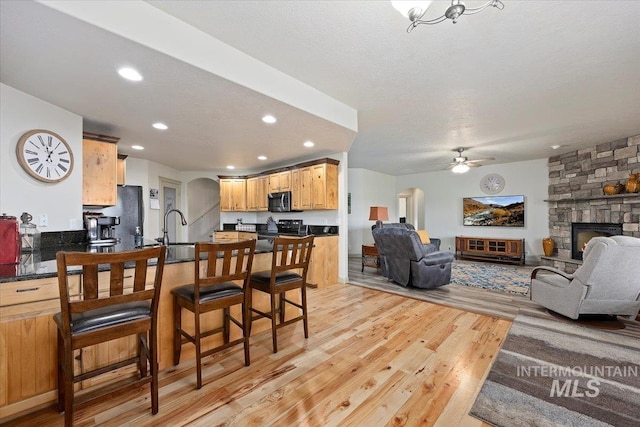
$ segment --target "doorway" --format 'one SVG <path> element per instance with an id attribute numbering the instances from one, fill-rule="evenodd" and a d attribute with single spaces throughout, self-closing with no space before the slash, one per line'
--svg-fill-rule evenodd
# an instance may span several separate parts
<path id="1" fill-rule="evenodd" d="M 166 178 L 160 177 L 159 180 L 160 185 L 161 215 L 160 219 L 161 235 L 164 233 L 164 220 L 166 213 L 173 209 L 177 209 L 181 211 L 181 182 Z M 180 242 L 182 237 L 182 227 L 178 228 L 179 215 L 175 214 L 167 218 L 167 222 L 166 226 L 170 242 Z"/>
<path id="2" fill-rule="evenodd" d="M 413 225 L 417 229 L 425 229 L 425 208 L 424 191 L 418 188 L 408 188 L 398 192 L 398 210 L 400 222 L 405 222 Z"/>

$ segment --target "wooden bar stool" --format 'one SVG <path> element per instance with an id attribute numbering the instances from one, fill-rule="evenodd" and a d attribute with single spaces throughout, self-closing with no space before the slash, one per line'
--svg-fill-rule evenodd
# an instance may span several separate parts
<path id="1" fill-rule="evenodd" d="M 172 289 L 174 313 L 174 366 L 179 364 L 182 345 L 189 342 L 196 346 L 197 388 L 202 388 L 201 359 L 239 343 L 244 343 L 245 366 L 250 366 L 249 341 L 249 294 L 248 279 L 252 266 L 256 243 L 255 239 L 237 242 L 221 243 L 195 243 L 195 265 L 194 284 Z M 206 331 L 201 330 L 200 314 L 223 309 L 223 322 L 222 326 Z M 192 335 L 182 328 L 182 308 L 193 312 L 195 320 L 194 334 Z M 203 352 L 201 339 L 222 332 L 223 344 Z M 230 321 L 242 330 L 242 337 L 230 342 Z M 238 304 L 242 305 L 242 321 L 237 320 L 230 314 L 230 307 Z M 207 255 L 206 260 L 200 260 L 203 254 Z M 201 270 L 201 263 L 205 264 Z"/>
<path id="2" fill-rule="evenodd" d="M 274 239 L 271 269 L 251 274 L 250 279 L 250 288 L 270 294 L 270 312 L 268 313 L 258 310 L 252 306 L 251 311 L 256 314 L 251 320 L 256 320 L 263 317 L 271 319 L 273 347 L 273 352 L 277 353 L 277 329 L 301 320 L 303 321 L 305 338 L 308 338 L 308 322 L 306 292 L 306 282 L 309 263 L 313 246 L 314 236 L 310 235 L 306 237 L 278 237 Z M 285 308 L 287 303 L 296 307 L 302 311 L 301 315 L 285 321 Z M 299 289 L 301 293 L 301 303 L 299 304 L 286 298 L 286 292 L 295 289 Z M 279 314 L 279 323 L 276 319 L 276 314 Z M 276 296 L 279 301 L 276 305 Z"/>
<path id="3" fill-rule="evenodd" d="M 153 415 L 158 412 L 157 314 L 166 250 L 165 246 L 117 253 L 57 252 L 57 264 L 61 311 L 53 316 L 58 329 L 58 411 L 65 411 L 65 426 L 72 426 L 74 407 L 99 397 L 113 396 L 115 391 L 150 382 L 151 404 Z M 130 358 L 84 372 L 83 348 L 132 335 L 137 335 L 136 355 Z M 117 382 L 75 397 L 73 384 L 134 363 L 138 365 L 140 377 L 127 382 Z M 79 295 L 69 285 L 69 272 L 81 266 L 81 291 Z M 80 349 L 79 357 L 81 373 L 74 372 L 74 353 Z M 109 271 L 99 272 L 99 266 L 109 265 Z M 134 277 L 125 279 L 125 270 Z M 148 361 L 150 369 L 150 376 L 146 374 Z"/>

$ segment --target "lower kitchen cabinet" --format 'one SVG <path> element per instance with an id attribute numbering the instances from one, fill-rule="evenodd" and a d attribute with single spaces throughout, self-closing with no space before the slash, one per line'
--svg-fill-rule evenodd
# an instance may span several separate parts
<path id="1" fill-rule="evenodd" d="M 0 287 L 0 424 L 44 405 L 51 405 L 57 400 L 57 328 L 51 316 L 60 311 L 59 297 L 57 293 L 57 278 L 42 279 L 2 283 Z M 193 282 L 194 261 L 165 265 L 159 307 L 159 366 L 161 371 L 173 366 L 173 344 L 174 324 L 171 289 Z M 75 368 L 77 372 L 86 371 L 117 361 L 126 359 L 135 352 L 135 337 L 127 337 L 83 349 L 75 354 L 77 358 Z M 77 390 L 111 379 L 115 376 L 135 375 L 136 366 L 128 366 L 117 371 L 76 384 Z M 254 255 L 253 269 L 257 271 L 270 269 L 271 263 L 271 252 Z M 263 311 L 268 311 L 270 305 L 269 296 L 261 292 L 255 292 L 252 299 L 254 306 Z M 217 311 L 203 315 L 203 328 L 220 326 L 221 318 Z M 252 335 L 271 328 L 269 319 L 261 319 L 253 322 Z M 186 361 L 194 358 L 194 346 L 184 345 L 181 360 Z M 215 336 L 204 342 L 203 352 L 221 343 L 222 338 Z M 183 316 L 183 327 L 193 328 L 193 316 Z M 291 291 L 286 297 L 300 304 L 299 292 Z M 287 320 L 300 315 L 299 310 L 287 310 Z M 239 338 L 242 332 L 232 327 L 231 340 Z M 239 307 L 231 307 L 232 314 L 239 318 L 241 314 Z M 52 298 L 50 286 L 52 282 L 56 284 L 56 294 Z M 19 293 L 20 297 L 8 300 L 6 296 Z M 80 289 L 79 276 L 71 276 L 77 279 L 76 290 Z M 125 281 L 124 287 L 132 286 Z"/>
<path id="2" fill-rule="evenodd" d="M 338 236 L 315 237 L 307 279 L 307 283 L 311 286 L 318 287 L 323 287 L 338 283 Z"/>

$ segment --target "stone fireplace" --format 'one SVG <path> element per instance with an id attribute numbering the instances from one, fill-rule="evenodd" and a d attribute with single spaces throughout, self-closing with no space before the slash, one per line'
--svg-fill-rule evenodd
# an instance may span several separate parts
<path id="1" fill-rule="evenodd" d="M 603 190 L 604 185 L 617 182 L 626 183 L 630 173 L 640 173 L 640 135 L 614 141 L 552 157 L 549 160 L 549 235 L 555 242 L 554 253 L 549 257 L 541 257 L 542 265 L 550 265 L 572 273 L 582 262 L 574 258 L 573 250 L 572 223 L 617 225 L 622 229 L 619 234 L 640 237 L 640 193 L 626 193 L 615 195 L 604 195 Z"/>
<path id="2" fill-rule="evenodd" d="M 572 259 L 579 260 L 583 260 L 583 252 L 586 245 L 592 237 L 605 236 L 622 235 L 622 224 L 604 223 L 587 223 L 575 222 L 571 224 L 571 251 Z"/>

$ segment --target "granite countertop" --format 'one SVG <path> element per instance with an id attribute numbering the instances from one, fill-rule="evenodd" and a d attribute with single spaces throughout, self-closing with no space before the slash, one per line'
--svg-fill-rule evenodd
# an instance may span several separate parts
<path id="1" fill-rule="evenodd" d="M 132 245 L 120 244 L 110 247 L 100 247 L 90 246 L 84 243 L 43 248 L 39 251 L 23 253 L 19 264 L 0 265 L 0 284 L 3 283 L 45 278 L 57 277 L 56 252 L 61 251 L 90 252 L 120 252 L 137 249 Z M 194 261 L 195 257 L 194 243 L 178 243 L 169 245 L 164 264 L 169 264 Z M 257 240 L 255 254 L 272 252 L 273 248 L 272 243 L 267 240 Z M 146 241 L 144 247 L 158 246 L 158 242 Z"/>

